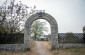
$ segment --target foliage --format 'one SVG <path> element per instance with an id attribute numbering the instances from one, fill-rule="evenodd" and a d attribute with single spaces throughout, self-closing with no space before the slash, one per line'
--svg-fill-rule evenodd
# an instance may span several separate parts
<path id="1" fill-rule="evenodd" d="M 24 21 L 32 14 L 35 12 L 35 7 L 36 9 L 35 5 L 33 8 L 24 4 L 21 3 L 21 0 L 19 3 L 15 4 L 14 5 L 15 0 L 10 0 L 10 4 L 8 0 L 6 0 L 2 5 L 1 7 L 0 5 L 0 31 L 3 32 L 1 31 L 5 32 L 5 31 L 8 33 L 15 32 L 13 33 L 21 31 L 20 30 L 20 26 L 23 25 L 24 25 Z M 1 30 L 1 28 L 2 28 L 2 29 Z M 8 31 L 6 31 L 6 30 L 7 30 Z"/>
<path id="2" fill-rule="evenodd" d="M 36 20 L 33 24 L 31 29 L 32 33 L 34 39 L 36 40 L 36 38 L 37 38 L 44 35 L 44 32 L 47 32 L 48 28 L 47 30 L 47 27 L 45 27 L 45 22 L 41 22 L 38 20 Z"/>
<path id="3" fill-rule="evenodd" d="M 85 26 L 83 26 L 83 30 L 85 30 Z"/>
<path id="4" fill-rule="evenodd" d="M 0 33 L 7 33 L 8 32 L 8 28 L 4 28 L 6 27 L 0 25 Z"/>

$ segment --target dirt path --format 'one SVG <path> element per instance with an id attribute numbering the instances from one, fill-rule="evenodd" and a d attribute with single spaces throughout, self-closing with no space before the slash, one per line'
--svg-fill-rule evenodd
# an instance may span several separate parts
<path id="1" fill-rule="evenodd" d="M 36 44 L 36 49 L 38 50 L 36 50 L 39 54 L 40 55 L 51 55 L 49 48 L 49 46 L 47 42 L 41 41 L 37 41 L 35 42 Z"/>

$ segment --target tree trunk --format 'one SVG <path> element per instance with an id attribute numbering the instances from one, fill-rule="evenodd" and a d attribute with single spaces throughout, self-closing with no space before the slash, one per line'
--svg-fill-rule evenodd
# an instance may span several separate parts
<path id="1" fill-rule="evenodd" d="M 34 38 L 35 42 L 37 39 L 36 38 L 37 36 L 35 32 Z"/>

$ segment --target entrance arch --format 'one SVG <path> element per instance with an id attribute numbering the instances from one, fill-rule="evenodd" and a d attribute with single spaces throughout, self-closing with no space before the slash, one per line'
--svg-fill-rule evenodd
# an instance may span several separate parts
<path id="1" fill-rule="evenodd" d="M 42 12 L 37 12 L 39 13 L 36 13 L 32 15 L 26 20 L 25 24 L 25 28 L 24 32 L 25 30 L 24 35 L 24 43 L 26 46 L 26 48 L 31 48 L 31 26 L 34 21 L 38 19 L 43 19 L 47 20 L 50 24 L 51 28 L 51 48 L 54 49 L 58 48 L 58 26 L 56 20 L 50 15 L 46 13 Z"/>

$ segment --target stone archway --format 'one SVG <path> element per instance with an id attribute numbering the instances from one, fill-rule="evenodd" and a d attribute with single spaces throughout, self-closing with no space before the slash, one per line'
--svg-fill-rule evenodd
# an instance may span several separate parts
<path id="1" fill-rule="evenodd" d="M 26 20 L 25 25 L 24 39 L 24 43 L 26 47 L 27 48 L 31 48 L 31 38 L 30 40 L 31 36 L 31 26 L 34 21 L 38 19 L 43 19 L 47 20 L 50 24 L 51 28 L 51 43 L 52 41 L 51 46 L 52 44 L 51 48 L 54 49 L 58 48 L 59 47 L 58 44 L 58 26 L 56 20 L 50 15 L 46 13 L 42 12 L 38 12 L 38 13 L 32 15 Z"/>

